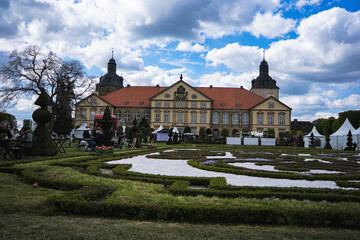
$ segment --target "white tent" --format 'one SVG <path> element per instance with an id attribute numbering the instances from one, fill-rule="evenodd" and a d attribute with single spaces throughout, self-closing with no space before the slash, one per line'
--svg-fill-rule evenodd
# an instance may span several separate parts
<path id="1" fill-rule="evenodd" d="M 74 130 L 74 134 L 75 138 L 79 138 L 82 139 L 83 137 L 83 135 L 84 131 L 89 129 L 86 124 L 87 123 L 82 123 L 79 128 L 75 129 Z"/>
<path id="2" fill-rule="evenodd" d="M 317 130 L 315 126 L 314 126 L 312 130 L 309 134 L 304 136 L 304 146 L 305 148 L 309 148 L 310 143 L 310 139 L 311 133 L 313 133 L 315 142 L 315 146 L 318 148 L 324 148 L 326 142 L 325 140 L 325 136 L 321 135 Z"/>
<path id="3" fill-rule="evenodd" d="M 348 146 L 346 146 L 347 140 L 347 135 L 350 130 L 353 135 L 355 131 L 355 129 L 351 124 L 347 118 L 346 119 L 342 126 L 334 133 L 330 136 L 330 142 L 332 149 L 337 150 L 342 150 Z"/>
<path id="4" fill-rule="evenodd" d="M 179 129 L 178 131 L 177 127 L 174 127 L 172 131 L 174 133 L 179 133 Z"/>
<path id="5" fill-rule="evenodd" d="M 163 127 L 164 126 L 160 125 L 159 128 L 152 132 L 154 134 L 155 134 L 163 129 Z"/>
<path id="6" fill-rule="evenodd" d="M 359 151 L 360 149 L 360 145 L 359 147 L 360 143 L 360 126 L 357 130 L 352 133 L 353 135 L 353 142 L 357 144 L 357 148 L 355 150 Z"/>

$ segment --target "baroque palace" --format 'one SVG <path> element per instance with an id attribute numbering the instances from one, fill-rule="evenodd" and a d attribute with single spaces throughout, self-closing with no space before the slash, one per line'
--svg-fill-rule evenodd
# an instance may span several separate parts
<path id="1" fill-rule="evenodd" d="M 252 87 L 249 91 L 242 87 L 237 88 L 215 87 L 211 85 L 207 87 L 194 87 L 186 83 L 181 75 L 179 80 L 169 87 L 155 86 L 123 86 L 123 77 L 116 75 L 116 61 L 112 57 L 108 63 L 108 72 L 100 78 L 100 82 L 96 86 L 96 92 L 75 104 L 75 126 L 85 122 L 89 127 L 94 125 L 94 115 L 103 113 L 107 105 L 118 120 L 118 125 L 131 126 L 134 118 L 140 121 L 144 116 L 152 128 L 157 129 L 161 125 L 164 129 L 177 127 L 181 133 L 187 125 L 193 133 L 198 134 L 200 128 L 211 129 L 214 136 L 218 136 L 223 128 L 228 128 L 230 136 L 235 136 L 245 129 L 252 131 L 261 132 L 271 129 L 275 129 L 275 136 L 278 137 L 280 132 L 290 131 L 291 125 L 291 108 L 286 105 L 279 100 L 279 89 L 276 85 L 276 81 L 269 76 L 269 67 L 264 58 L 259 67 L 259 76 L 252 80 Z"/>

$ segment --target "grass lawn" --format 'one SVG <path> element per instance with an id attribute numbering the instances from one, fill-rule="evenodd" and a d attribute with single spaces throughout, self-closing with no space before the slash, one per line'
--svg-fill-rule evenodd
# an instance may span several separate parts
<path id="1" fill-rule="evenodd" d="M 23 161 L 7 162 L 0 162 L 0 225 L 0 239 L 146 239 L 360 239 L 360 231 L 355 229 L 316 227 L 272 225 L 218 224 L 209 224 L 188 223 L 184 221 L 165 221 L 161 220 L 151 221 L 139 219 L 132 220 L 126 219 L 103 218 L 91 216 L 68 214 L 57 209 L 49 203 L 48 199 L 60 199 L 72 192 L 68 187 L 75 183 L 81 186 L 88 185 L 104 185 L 113 187 L 113 191 L 103 199 L 89 200 L 75 194 L 82 201 L 94 203 L 115 204 L 138 204 L 142 206 L 161 206 L 168 207 L 180 206 L 186 209 L 194 206 L 221 207 L 247 205 L 254 209 L 264 207 L 295 211 L 306 209 L 311 212 L 321 209 L 331 209 L 347 212 L 353 209 L 356 213 L 360 208 L 359 202 L 335 203 L 308 201 L 280 200 L 267 200 L 247 198 L 227 198 L 196 196 L 178 196 L 170 194 L 163 186 L 155 183 L 105 177 L 101 175 L 95 176 L 86 172 L 86 168 L 92 165 L 101 164 L 108 156 L 76 152 L 74 148 L 66 148 L 68 153 L 49 158 L 43 157 L 27 159 Z M 26 170 L 35 170 L 40 178 L 45 180 L 54 187 L 46 187 L 40 183 L 38 188 L 34 188 L 27 178 Z M 248 147 L 245 151 L 258 151 L 305 152 L 304 149 L 284 148 L 260 148 Z M 201 145 L 200 148 L 221 150 L 236 149 L 222 145 Z M 129 150 L 115 153 L 119 158 L 143 151 L 144 150 Z M 157 149 L 165 149 L 165 145 L 160 144 Z M 192 144 L 182 146 L 183 147 L 193 148 Z"/>

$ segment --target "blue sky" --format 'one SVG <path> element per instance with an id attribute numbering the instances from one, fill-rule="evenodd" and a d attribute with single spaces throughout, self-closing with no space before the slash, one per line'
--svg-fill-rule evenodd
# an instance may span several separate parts
<path id="1" fill-rule="evenodd" d="M 30 45 L 38 45 L 44 52 L 53 51 L 62 59 L 76 59 L 83 63 L 89 74 L 99 77 L 105 73 L 112 48 L 117 62 L 117 74 L 124 76 L 124 84 L 169 86 L 179 79 L 180 74 L 184 75 L 184 80 L 193 86 L 244 87 L 249 90 L 252 78 L 258 76 L 258 68 L 265 49 L 271 77 L 275 78 L 280 89 L 280 100 L 292 108 L 292 119 L 309 120 L 337 115 L 341 111 L 360 109 L 360 0 L 291 0 L 287 1 L 273 0 L 169 0 L 165 1 L 157 0 L 90 0 L 84 1 L 56 0 L 1 0 L 0 5 L 0 64 L 6 63 L 8 54 L 15 49 L 21 50 Z M 6 111 L 15 115 L 20 122 L 25 118 L 30 118 L 34 108 L 32 103 L 35 99 L 23 99 Z M 0 88 L 5 83 L 0 81 Z"/>

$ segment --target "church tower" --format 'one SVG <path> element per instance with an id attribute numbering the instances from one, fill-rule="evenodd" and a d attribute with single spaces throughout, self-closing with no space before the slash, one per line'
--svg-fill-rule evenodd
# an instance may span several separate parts
<path id="1" fill-rule="evenodd" d="M 260 65 L 259 68 L 259 76 L 255 79 L 252 80 L 252 86 L 250 90 L 252 92 L 265 98 L 267 98 L 271 96 L 275 97 L 277 100 L 279 97 L 279 87 L 276 86 L 276 81 L 272 79 L 269 75 L 269 68 L 268 64 L 265 60 L 265 50 L 263 53 L 263 60 Z"/>
<path id="2" fill-rule="evenodd" d="M 108 63 L 108 69 L 106 74 L 101 77 L 100 76 L 100 81 L 96 86 L 96 92 L 97 90 L 99 96 L 103 96 L 107 94 L 115 91 L 121 88 L 123 88 L 123 79 L 122 77 L 117 75 L 116 72 L 116 65 L 117 65 L 115 60 L 112 55 L 112 57 Z"/>

